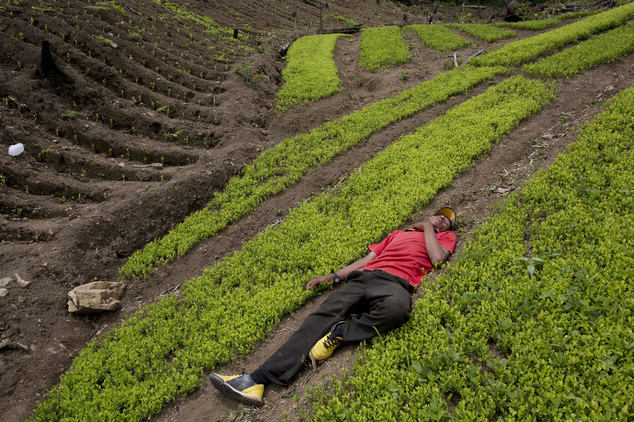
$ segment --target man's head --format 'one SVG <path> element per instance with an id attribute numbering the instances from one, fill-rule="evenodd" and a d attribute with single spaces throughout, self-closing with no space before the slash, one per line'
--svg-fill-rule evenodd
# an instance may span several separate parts
<path id="1" fill-rule="evenodd" d="M 430 223 L 441 232 L 454 229 L 455 223 L 456 215 L 453 209 L 449 207 L 443 207 L 434 214 L 430 219 Z"/>

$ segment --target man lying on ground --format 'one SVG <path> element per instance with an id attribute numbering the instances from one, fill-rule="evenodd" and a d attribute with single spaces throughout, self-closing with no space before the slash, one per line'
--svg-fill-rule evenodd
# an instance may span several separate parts
<path id="1" fill-rule="evenodd" d="M 380 243 L 369 246 L 370 254 L 339 270 L 311 280 L 307 285 L 306 290 L 325 283 L 346 281 L 345 286 L 333 292 L 322 304 L 317 311 L 307 317 L 300 328 L 254 373 L 231 376 L 210 374 L 210 382 L 223 394 L 249 405 L 261 406 L 265 386 L 271 383 L 287 386 L 302 367 L 307 356 L 314 363 L 329 358 L 337 347 L 345 343 L 359 343 L 395 329 L 408 321 L 412 303 L 411 296 L 422 282 L 422 278 L 438 264 L 445 262 L 453 252 L 457 240 L 453 231 L 456 214 L 450 207 L 444 207 L 426 221 L 415 224 L 411 229 L 395 231 Z"/>

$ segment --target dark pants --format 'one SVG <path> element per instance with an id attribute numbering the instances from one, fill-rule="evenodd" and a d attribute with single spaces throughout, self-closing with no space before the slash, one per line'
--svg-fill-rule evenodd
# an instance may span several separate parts
<path id="1" fill-rule="evenodd" d="M 409 294 L 409 281 L 386 272 L 376 270 L 353 271 L 348 275 L 346 285 L 334 292 L 324 301 L 318 310 L 307 317 L 300 328 L 259 368 L 273 383 L 287 385 L 296 374 L 302 369 L 303 363 L 313 345 L 325 335 L 336 322 L 345 320 L 344 341 L 350 343 L 356 343 L 373 338 L 379 333 L 386 333 L 408 321 L 411 305 L 411 298 Z"/>

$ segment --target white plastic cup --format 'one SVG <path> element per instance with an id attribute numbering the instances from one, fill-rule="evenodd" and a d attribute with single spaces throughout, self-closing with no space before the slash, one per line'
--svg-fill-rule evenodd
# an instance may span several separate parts
<path id="1" fill-rule="evenodd" d="M 8 150 L 8 154 L 11 156 L 17 156 L 21 154 L 24 150 L 24 145 L 21 143 L 17 143 L 19 144 L 11 145 Z"/>

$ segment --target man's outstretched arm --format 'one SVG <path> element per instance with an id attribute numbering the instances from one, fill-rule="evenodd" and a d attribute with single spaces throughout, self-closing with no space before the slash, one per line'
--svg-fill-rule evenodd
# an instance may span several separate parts
<path id="1" fill-rule="evenodd" d="M 341 280 L 345 280 L 350 272 L 358 270 L 362 268 L 377 257 L 376 253 L 370 252 L 368 255 L 339 270 L 335 271 Z M 318 285 L 323 283 L 330 282 L 334 280 L 334 274 L 328 274 L 323 276 L 317 277 L 313 279 L 306 285 L 306 289 L 309 290 Z"/>

